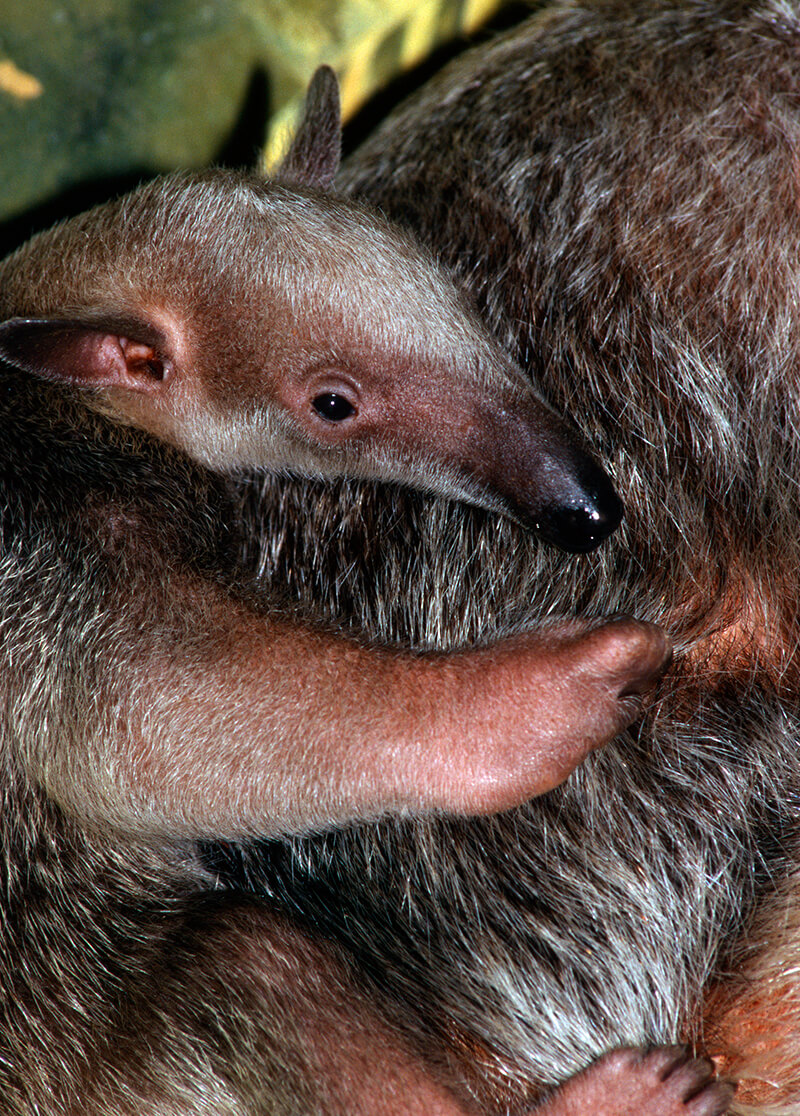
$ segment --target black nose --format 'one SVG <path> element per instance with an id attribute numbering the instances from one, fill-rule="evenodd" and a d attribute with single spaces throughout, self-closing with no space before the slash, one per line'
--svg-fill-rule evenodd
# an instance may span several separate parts
<path id="1" fill-rule="evenodd" d="M 542 539 L 566 551 L 577 553 L 587 552 L 599 546 L 619 525 L 623 517 L 623 506 L 606 474 L 596 467 L 592 467 L 574 486 L 571 492 L 542 510 L 537 520 L 537 532 Z"/>

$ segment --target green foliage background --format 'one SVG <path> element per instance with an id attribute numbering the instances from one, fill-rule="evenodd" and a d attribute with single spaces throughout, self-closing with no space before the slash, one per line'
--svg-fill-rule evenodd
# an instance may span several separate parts
<path id="1" fill-rule="evenodd" d="M 274 127 L 267 145 L 273 156 L 282 142 L 281 130 L 290 127 L 311 72 L 320 61 L 329 61 L 341 74 L 344 111 L 351 112 L 379 85 L 424 56 L 435 44 L 483 20 L 497 5 L 497 0 L 60 0 L 0 0 L 0 221 L 46 200 L 78 182 L 205 164 L 215 157 L 237 120 L 254 72 L 263 71 Z"/>

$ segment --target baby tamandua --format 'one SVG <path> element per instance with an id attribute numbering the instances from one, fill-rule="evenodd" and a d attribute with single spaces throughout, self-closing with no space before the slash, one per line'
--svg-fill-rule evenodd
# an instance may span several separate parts
<path id="1" fill-rule="evenodd" d="M 40 235 L 0 264 L 0 356 L 8 365 L 63 388 L 7 398 L 8 458 L 21 457 L 10 438 L 27 405 L 40 439 L 48 438 L 48 408 L 83 407 L 94 438 L 101 424 L 123 443 L 142 431 L 215 474 L 255 468 L 392 479 L 509 514 L 567 550 L 590 549 L 615 528 L 622 513 L 610 483 L 463 304 L 446 275 L 407 238 L 366 210 L 325 193 L 338 162 L 339 138 L 333 74 L 323 69 L 312 84 L 306 119 L 283 168 L 284 184 L 221 171 L 162 179 Z M 555 786 L 591 751 L 628 724 L 668 656 L 667 638 L 651 625 L 620 619 L 589 631 L 568 621 L 545 632 L 451 655 L 414 655 L 379 649 L 276 617 L 265 619 L 234 603 L 219 585 L 169 556 L 153 531 L 145 532 L 162 571 L 158 585 L 115 583 L 115 614 L 123 632 L 95 693 L 96 723 L 71 757 L 53 755 L 31 738 L 28 763 L 66 810 L 145 831 L 223 836 L 295 832 L 390 811 L 496 812 Z M 73 477 L 97 522 L 114 525 L 115 549 L 142 545 L 139 526 L 89 477 Z M 125 616 L 141 615 L 141 593 L 161 599 L 161 612 L 175 618 L 169 636 L 148 621 L 128 632 Z M 6 502 L 43 484 L 23 463 L 6 470 Z M 187 501 L 209 516 L 189 477 Z M 101 729 L 113 715 L 114 733 Z"/>
<path id="2" fill-rule="evenodd" d="M 225 172 L 166 179 L 42 235 L 0 265 L 0 428 L 0 671 L 3 756 L 22 840 L 6 837 L 5 953 L 0 957 L 5 1001 L 0 1081 L 14 1111 L 71 1111 L 64 1098 L 79 1094 L 83 1112 L 190 1111 L 172 1100 L 202 1090 L 205 1111 L 252 1111 L 227 1103 L 243 1062 L 269 1092 L 271 1063 L 253 1066 L 254 1045 L 232 1039 L 244 1015 L 249 1036 L 282 1031 L 268 991 L 315 1039 L 330 1079 L 309 1086 L 356 1093 L 315 1112 L 461 1114 L 464 1107 L 408 1056 L 376 1044 L 374 1017 L 359 1028 L 357 1004 L 343 1017 L 328 973 L 261 909 L 204 912 L 184 838 L 298 831 L 393 810 L 494 811 L 558 784 L 585 755 L 627 723 L 668 655 L 666 638 L 652 626 L 622 619 L 588 631 L 567 621 L 543 633 L 445 657 L 382 650 L 247 607 L 225 584 L 226 477 L 240 468 L 290 469 L 320 476 L 374 476 L 416 485 L 514 515 L 552 542 L 580 551 L 600 542 L 620 518 L 612 486 L 463 307 L 446 277 L 405 238 L 365 211 L 320 192 L 335 167 L 339 139 L 327 128 L 332 86 L 324 71 L 312 88 L 309 115 L 283 170 L 291 188 Z M 710 1116 L 726 1107 L 731 1088 L 711 1081 L 707 1064 L 668 1049 L 645 1055 L 619 1050 L 567 1085 L 542 1111 Z M 160 871 L 127 894 L 142 848 L 181 879 L 180 895 L 168 893 Z M 151 946 L 165 923 L 170 948 L 183 950 L 177 974 Z M 215 1077 L 210 1019 L 222 1021 L 227 1062 Z M 155 1022 L 140 985 L 155 973 L 163 983 Z M 88 984 L 69 975 L 96 975 L 91 1009 L 75 1011 Z M 342 1017 L 350 1048 L 329 1041 Z M 29 867 L 33 849 L 46 865 L 39 876 Z M 226 987 L 205 1011 L 220 973 Z M 42 940 L 24 928 L 31 910 Z M 217 948 L 203 914 L 225 942 Z M 152 901 L 158 915 L 139 927 Z"/>

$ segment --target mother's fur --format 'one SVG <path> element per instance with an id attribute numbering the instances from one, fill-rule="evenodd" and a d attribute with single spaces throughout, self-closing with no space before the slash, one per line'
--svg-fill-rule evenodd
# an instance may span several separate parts
<path id="1" fill-rule="evenodd" d="M 449 262 L 498 336 L 556 408 L 579 417 L 593 446 L 604 448 L 629 512 L 620 534 L 600 555 L 576 559 L 553 555 L 515 529 L 479 512 L 348 485 L 335 495 L 301 487 L 268 488 L 280 511 L 265 533 L 261 577 L 293 580 L 298 598 L 390 640 L 447 648 L 485 632 L 508 633 L 574 606 L 586 617 L 622 609 L 666 626 L 677 644 L 676 666 L 642 726 L 597 756 L 546 799 L 492 820 L 395 822 L 242 851 L 210 849 L 211 862 L 231 879 L 256 887 L 343 946 L 407 1034 L 483 1100 L 502 1108 L 570 1075 L 614 1045 L 691 1039 L 706 1045 L 743 1080 L 740 1097 L 800 1112 L 800 938 L 797 909 L 800 678 L 798 613 L 800 436 L 797 372 L 800 354 L 800 6 L 793 0 L 626 4 L 601 1 L 550 7 L 514 32 L 458 61 L 392 117 L 350 161 L 342 183 L 413 229 Z M 347 524 L 331 548 L 318 548 L 334 516 Z M 408 566 L 409 538 L 424 556 Z"/>

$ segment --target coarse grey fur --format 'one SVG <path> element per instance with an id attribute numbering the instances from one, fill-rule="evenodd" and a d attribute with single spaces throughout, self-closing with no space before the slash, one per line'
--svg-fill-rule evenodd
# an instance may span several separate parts
<path id="1" fill-rule="evenodd" d="M 592 759 L 547 798 L 492 820 L 395 822 L 211 857 L 221 872 L 265 893 L 349 949 L 358 967 L 389 997 L 402 1028 L 498 1110 L 570 1075 L 611 1047 L 692 1037 L 732 1066 L 757 1111 L 800 1112 L 797 892 L 800 723 L 798 654 L 800 269 L 800 5 L 792 1 L 598 2 L 551 6 L 511 33 L 458 61 L 391 117 L 350 161 L 340 182 L 419 234 L 453 268 L 502 342 L 555 407 L 578 418 L 591 444 L 602 449 L 629 512 L 621 530 L 603 552 L 576 560 L 546 551 L 511 525 L 464 508 L 347 485 L 337 494 L 269 486 L 264 506 L 281 509 L 264 532 L 263 578 L 293 579 L 298 598 L 388 639 L 446 649 L 488 631 L 504 635 L 571 607 L 586 617 L 621 609 L 664 625 L 676 641 L 676 664 L 643 725 Z M 337 521 L 336 551 L 316 545 Z M 317 516 L 300 522 L 298 510 L 311 504 Z"/>

